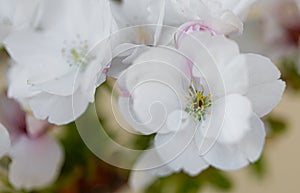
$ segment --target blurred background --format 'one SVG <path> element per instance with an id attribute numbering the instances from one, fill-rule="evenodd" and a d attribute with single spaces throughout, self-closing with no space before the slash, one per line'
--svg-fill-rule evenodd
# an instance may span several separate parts
<path id="1" fill-rule="evenodd" d="M 299 61 L 300 12 L 294 0 L 264 0 L 254 6 L 250 12 L 245 24 L 245 31 L 243 35 L 231 37 L 237 41 L 240 45 L 242 52 L 254 52 L 271 57 L 281 70 L 283 79 L 287 82 L 287 89 L 280 104 L 269 116 L 264 119 L 268 135 L 264 152 L 262 157 L 259 161 L 244 169 L 234 172 L 224 172 L 211 168 L 203 172 L 198 176 L 193 178 L 181 173 L 160 179 L 143 192 L 150 193 L 194 193 L 198 192 L 207 193 L 221 192 L 236 193 L 267 193 L 300 192 L 299 184 L 300 174 L 300 79 Z M 98 159 L 85 145 L 78 133 L 75 124 L 70 124 L 61 128 L 56 129 L 53 134 L 59 139 L 65 150 L 65 161 L 59 178 L 53 186 L 37 192 L 46 193 L 58 192 L 63 193 L 106 193 L 110 192 L 123 193 L 132 193 L 127 184 L 129 171 L 113 167 Z M 100 122 L 105 129 L 114 140 L 122 144 L 141 149 L 145 148 L 151 144 L 151 137 L 135 136 L 126 135 L 115 120 L 110 106 L 111 92 L 114 81 L 110 79 L 97 90 L 97 110 Z M 0 89 L 2 93 L 6 92 L 5 73 L 9 64 L 9 57 L 3 48 L 0 52 Z M 1 191 L 1 186 L 10 186 L 6 178 L 1 175 L 3 183 L 0 187 L 0 192 L 3 193 L 11 191 Z M 12 190 L 11 192 L 25 192 Z"/>

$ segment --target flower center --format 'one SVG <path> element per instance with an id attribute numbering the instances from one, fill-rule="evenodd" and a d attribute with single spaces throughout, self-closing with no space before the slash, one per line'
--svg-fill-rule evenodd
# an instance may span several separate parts
<path id="1" fill-rule="evenodd" d="M 88 55 L 89 49 L 89 45 L 87 40 L 82 40 L 79 34 L 78 36 L 77 34 L 76 39 L 71 42 L 68 41 L 64 41 L 64 46 L 61 51 L 62 52 L 62 56 L 66 59 L 67 64 L 71 67 L 75 66 L 79 67 L 82 71 L 84 71 L 88 65 L 93 59 L 93 57 L 89 56 Z"/>
<path id="2" fill-rule="evenodd" d="M 207 114 L 209 114 L 209 108 L 210 108 L 212 104 L 211 95 L 209 94 L 206 95 L 205 96 L 203 88 L 202 90 L 198 90 L 193 87 L 195 86 L 191 86 L 188 91 L 189 93 L 189 95 L 187 97 L 187 106 L 185 110 L 188 113 L 192 116 L 198 121 L 200 121 L 204 120 Z"/>

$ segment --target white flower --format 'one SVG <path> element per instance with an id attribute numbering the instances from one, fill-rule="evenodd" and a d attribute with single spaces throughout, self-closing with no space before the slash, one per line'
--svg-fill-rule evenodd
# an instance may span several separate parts
<path id="1" fill-rule="evenodd" d="M 138 1 L 127 0 L 120 2 L 113 2 L 112 7 L 113 13 L 120 27 L 128 27 L 120 30 L 121 37 L 119 43 L 116 47 L 115 53 L 119 54 L 117 58 L 113 61 L 109 75 L 117 78 L 121 72 L 132 64 L 132 58 L 146 50 L 146 46 L 139 45 L 144 44 L 152 46 L 163 45 L 167 45 L 171 43 L 174 38 L 174 33 L 178 31 L 176 39 L 180 41 L 182 34 L 189 33 L 195 31 L 210 31 L 214 34 L 228 34 L 236 32 L 241 32 L 243 28 L 243 24 L 241 20 L 247 14 L 249 7 L 253 4 L 255 0 L 207 0 L 142 0 Z"/>
<path id="2" fill-rule="evenodd" d="M 39 17 L 36 17 L 39 11 L 39 6 L 40 0 L 0 0 L 0 45 L 1 45 L 4 38 L 15 30 L 16 30 L 25 26 L 29 26 L 33 27 L 38 23 L 37 18 Z"/>
<path id="3" fill-rule="evenodd" d="M 150 24 L 157 24 L 158 18 L 164 19 L 161 24 L 177 27 L 187 22 L 195 20 L 202 20 L 207 26 L 229 33 L 238 31 L 242 31 L 243 26 L 241 19 L 246 15 L 249 8 L 254 2 L 256 0 L 162 0 L 144 0 L 136 1 L 126 0 L 121 3 L 114 3 L 113 6 L 115 16 L 121 28 L 135 25 Z"/>
<path id="4" fill-rule="evenodd" d="M 168 167 L 174 172 L 182 170 L 191 175 L 196 175 L 210 165 L 223 170 L 236 170 L 246 166 L 251 162 L 255 162 L 261 155 L 265 139 L 265 131 L 263 123 L 260 118 L 270 112 L 279 102 L 285 87 L 285 83 L 279 79 L 280 73 L 273 63 L 265 57 L 253 54 L 240 54 L 237 44 L 223 36 L 213 36 L 206 32 L 195 32 L 181 40 L 177 50 L 168 47 L 154 48 L 140 56 L 130 68 L 126 70 L 119 80 L 119 85 L 123 93 L 119 100 L 120 110 L 124 117 L 133 127 L 136 131 L 145 134 L 156 134 L 154 145 L 161 163 L 165 163 L 165 166 L 157 165 L 158 169 Z M 153 175 L 153 170 L 147 170 L 145 175 L 149 181 Z M 148 184 L 141 179 L 135 183 Z M 133 185 L 141 188 L 140 184 Z"/>
<path id="5" fill-rule="evenodd" d="M 63 151 L 59 143 L 49 135 L 46 134 L 49 124 L 45 122 L 39 121 L 30 116 L 27 115 L 27 119 L 25 119 L 25 114 L 14 101 L 6 99 L 5 97 L 1 96 L 0 101 L 0 122 L 3 124 L 0 124 L 0 159 L 3 155 L 7 155 L 13 160 L 9 166 L 9 170 L 8 174 L 10 183 L 16 188 L 30 190 L 43 188 L 53 183 L 56 179 L 58 177 L 63 160 Z"/>
<path id="6" fill-rule="evenodd" d="M 200 0 L 188 0 L 190 1 L 182 0 L 166 0 L 165 9 L 165 13 L 164 24 L 178 27 L 183 24 L 187 22 L 194 21 L 201 21 L 205 23 L 205 25 L 218 31 L 228 33 L 237 32 L 241 32 L 243 29 L 243 25 L 241 19 L 245 15 L 247 14 L 247 11 L 250 6 L 255 0 Z M 158 1 L 151 1 L 151 5 L 149 6 L 150 14 L 151 16 L 155 16 L 158 10 L 160 10 L 159 6 Z"/>
<path id="7" fill-rule="evenodd" d="M 29 29 L 23 29 L 12 34 L 5 40 L 5 45 L 14 62 L 9 71 L 8 78 L 9 82 L 8 87 L 8 96 L 16 99 L 31 109 L 36 118 L 44 120 L 48 119 L 49 122 L 57 124 L 66 124 L 78 118 L 86 109 L 89 103 L 94 101 L 94 95 L 96 87 L 104 81 L 106 69 L 109 65 L 110 51 L 110 46 L 109 37 L 111 33 L 115 28 L 115 24 L 111 14 L 109 2 L 106 0 L 93 0 L 89 1 L 79 0 L 75 1 L 71 0 L 57 1 L 48 0 L 43 2 L 44 11 L 41 17 L 40 25 L 40 30 L 36 31 Z"/>

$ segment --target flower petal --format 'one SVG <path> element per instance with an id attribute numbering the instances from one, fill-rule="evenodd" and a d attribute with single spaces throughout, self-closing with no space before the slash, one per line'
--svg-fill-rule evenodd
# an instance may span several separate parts
<path id="1" fill-rule="evenodd" d="M 45 136 L 33 140 L 23 137 L 12 147 L 12 151 L 10 153 L 12 160 L 9 170 L 9 180 L 16 188 L 30 190 L 42 188 L 47 186 L 54 182 L 58 176 L 63 160 L 63 152 L 60 145 L 52 138 L 49 136 Z"/>
<path id="2" fill-rule="evenodd" d="M 252 109 L 250 101 L 245 97 L 235 94 L 230 95 L 225 97 L 223 102 L 225 102 L 225 115 L 224 120 L 219 138 L 218 140 L 223 142 L 226 143 L 234 143 L 244 137 L 247 131 L 249 130 L 250 126 L 250 121 L 252 114 Z M 221 108 L 223 107 L 221 104 Z"/>
<path id="3" fill-rule="evenodd" d="M 235 170 L 242 168 L 246 166 L 251 162 L 255 162 L 261 155 L 265 140 L 265 135 L 266 135 L 263 122 L 254 114 L 251 119 L 251 129 L 247 133 L 244 138 L 243 138 L 238 142 L 234 144 L 229 144 L 218 142 L 214 144 L 214 145 L 208 152 L 204 157 L 204 158 L 208 163 L 217 168 L 228 171 Z"/>
<path id="4" fill-rule="evenodd" d="M 2 156 L 9 152 L 11 144 L 9 134 L 4 126 L 0 123 L 0 160 Z"/>
<path id="5" fill-rule="evenodd" d="M 25 116 L 25 112 L 22 110 L 17 102 L 11 99 L 9 99 L 5 96 L 0 96 L 0 121 L 7 130 L 9 132 L 12 143 L 22 134 L 25 132 L 26 128 Z"/>
<path id="6" fill-rule="evenodd" d="M 34 82 L 30 82 L 30 83 L 33 88 L 33 89 L 46 92 L 50 94 L 61 96 L 66 96 L 71 95 L 75 92 L 76 92 L 80 84 L 80 74 L 75 72 L 78 70 L 74 69 L 73 70 L 64 75 L 60 77 L 55 78 L 55 79 L 40 83 L 35 84 Z"/>
<path id="7" fill-rule="evenodd" d="M 26 131 L 28 132 L 27 134 L 32 137 L 37 137 L 43 133 L 50 125 L 47 121 L 38 120 L 34 117 L 30 115 L 26 115 L 26 127 L 27 125 Z"/>
<path id="8" fill-rule="evenodd" d="M 8 78 L 8 97 L 14 98 L 16 99 L 20 99 L 33 96 L 40 93 L 41 92 L 37 90 L 33 88 L 32 87 L 32 86 L 28 84 L 29 75 L 30 75 L 29 71 L 24 66 L 15 64 L 16 63 L 12 63 L 9 69 L 7 74 Z"/>
<path id="9" fill-rule="evenodd" d="M 178 172 L 182 170 L 189 174 L 193 176 L 198 174 L 209 166 L 203 159 L 203 158 L 199 156 L 197 147 L 194 141 L 194 136 L 196 132 L 196 126 L 191 116 L 189 119 L 182 122 L 180 130 L 176 132 L 172 132 L 168 134 L 157 134 L 155 138 L 155 148 L 163 162 L 169 166 L 174 172 Z"/>
<path id="10" fill-rule="evenodd" d="M 195 133 L 195 141 L 199 151 L 199 155 L 204 156 L 212 147 L 217 142 L 228 144 L 234 144 L 242 139 L 247 133 L 250 128 L 250 123 L 252 112 L 251 104 L 247 98 L 243 96 L 237 94 L 233 94 L 220 99 L 219 99 L 213 103 L 210 114 L 198 127 L 199 132 Z"/>
<path id="11" fill-rule="evenodd" d="M 251 128 L 248 132 L 248 133 L 244 138 L 243 142 L 241 143 L 241 147 L 246 154 L 247 157 L 250 162 L 254 162 L 258 160 L 262 153 L 265 141 L 266 133 L 264 126 L 264 124 L 257 115 L 253 115 L 251 119 Z"/>
<path id="12" fill-rule="evenodd" d="M 249 98 L 253 105 L 254 112 L 260 117 L 261 117 L 267 114 L 274 108 L 275 108 L 280 101 L 282 97 L 286 85 L 283 81 L 279 80 L 280 76 L 280 71 L 276 67 L 271 61 L 271 60 L 265 57 L 253 54 L 248 54 L 244 56 L 246 56 L 249 76 L 249 89 L 246 95 Z"/>
<path id="13" fill-rule="evenodd" d="M 239 55 L 231 61 L 228 65 L 224 66 L 223 70 L 221 70 L 222 72 L 223 77 L 226 91 L 227 94 L 234 94 L 232 93 L 244 94 L 247 92 L 248 84 L 249 84 L 248 71 L 246 64 L 246 59 L 242 56 L 244 55 Z"/>
<path id="14" fill-rule="evenodd" d="M 219 67 L 221 65 L 223 65 L 226 60 L 230 62 L 229 57 L 231 60 L 231 56 L 227 56 L 227 54 L 233 53 L 232 57 L 236 56 L 237 54 L 231 46 L 228 47 L 231 49 L 226 49 L 224 54 L 224 50 L 220 50 L 219 46 L 224 46 L 223 41 L 221 43 L 216 40 L 212 38 L 211 34 L 204 32 L 195 32 L 190 36 L 186 36 L 181 40 L 181 44 L 179 46 L 179 51 L 190 60 L 193 65 L 193 76 L 198 77 L 203 79 L 209 89 L 209 94 L 210 92 L 213 97 L 217 98 L 225 94 L 224 84 Z M 218 36 L 217 39 L 224 39 Z"/>
<path id="15" fill-rule="evenodd" d="M 187 94 L 190 83 L 189 70 L 189 66 L 184 57 L 172 50 L 161 48 L 154 48 L 144 53 L 130 68 L 129 68 L 119 77 L 118 82 L 123 95 L 120 103 L 121 112 L 127 120 L 137 130 L 143 133 L 156 132 L 168 132 L 164 130 L 166 121 L 170 113 L 177 109 L 182 109 L 184 104 L 184 98 Z"/>
<path id="16" fill-rule="evenodd" d="M 119 106 L 124 117 L 136 130 L 145 134 L 150 134 L 156 132 L 168 132 L 165 128 L 166 121 L 170 113 L 176 109 L 180 108 L 180 104 L 179 100 L 174 91 L 167 86 L 158 82 L 149 82 L 138 86 L 132 94 L 132 97 L 121 97 L 120 99 Z M 157 92 L 153 92 L 154 89 Z"/>
<path id="17" fill-rule="evenodd" d="M 164 164 L 157 154 L 155 150 L 148 150 L 143 153 L 135 164 L 130 175 L 129 179 L 129 183 L 130 187 L 134 190 L 139 190 L 144 188 L 150 185 L 157 177 L 170 175 L 172 171 L 166 166 L 164 166 Z M 161 166 L 159 167 L 152 167 L 154 166 Z"/>
<path id="18" fill-rule="evenodd" d="M 29 99 L 29 105 L 35 117 L 39 119 L 44 120 L 48 119 L 49 122 L 54 124 L 61 125 L 69 123 L 73 121 L 83 114 L 88 106 L 89 102 L 79 89 L 74 95 L 66 96 L 61 96 L 51 95 L 46 93 L 42 93 L 33 97 Z"/>

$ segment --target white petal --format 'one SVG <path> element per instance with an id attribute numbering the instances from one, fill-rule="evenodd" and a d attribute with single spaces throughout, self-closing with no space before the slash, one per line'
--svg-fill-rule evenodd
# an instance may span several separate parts
<path id="1" fill-rule="evenodd" d="M 212 94 L 213 97 L 217 97 L 224 96 L 225 92 L 225 87 L 224 82 L 221 75 L 220 66 L 224 66 L 226 62 L 230 62 L 238 53 L 238 50 L 234 49 L 236 45 L 231 43 L 227 44 L 228 41 L 223 37 L 219 36 L 213 37 L 208 33 L 200 32 L 195 32 L 190 36 L 186 36 L 181 40 L 181 44 L 179 46 L 179 51 L 189 59 L 193 64 L 193 76 L 199 77 L 203 79 L 203 83 L 206 83 L 209 90 L 208 92 Z M 219 48 L 224 47 L 224 50 Z"/>
<path id="2" fill-rule="evenodd" d="M 148 13 L 147 7 L 150 1 L 152 0 L 141 0 L 137 1 L 127 0 L 123 0 L 122 3 L 111 1 L 111 4 L 112 12 L 119 26 L 123 28 L 126 27 L 138 25 L 149 24 L 147 18 L 149 14 Z M 138 8 L 138 9 L 135 8 L 139 7 Z"/>
<path id="3" fill-rule="evenodd" d="M 230 11 L 225 11 L 222 15 L 220 19 L 224 24 L 213 23 L 212 26 L 217 29 L 218 29 L 219 33 L 228 34 L 235 33 L 237 32 L 242 33 L 243 31 L 243 23 L 240 19 L 240 18 L 235 15 L 235 14 Z"/>
<path id="4" fill-rule="evenodd" d="M 15 29 L 28 25 L 28 24 L 34 26 L 32 27 L 36 27 L 35 25 L 38 19 L 37 14 L 40 11 L 42 11 L 39 6 L 40 0 L 22 0 L 24 1 L 16 0 L 12 0 L 12 2 L 15 2 L 13 13 L 13 17 L 12 21 Z"/>
<path id="5" fill-rule="evenodd" d="M 89 38 L 91 40 L 99 41 L 107 37 L 113 29 L 115 24 L 111 11 L 110 4 L 109 0 L 92 0 L 88 1 L 80 0 L 75 1 L 69 0 L 59 1 L 61 0 L 53 0 L 51 1 L 43 1 L 43 6 L 45 10 L 42 15 L 40 26 L 44 29 L 57 32 L 59 36 L 64 35 L 65 37 L 72 36 L 79 34 Z M 78 26 L 82 26 L 79 29 Z"/>
<path id="6" fill-rule="evenodd" d="M 4 126 L 0 123 L 0 160 L 2 156 L 9 152 L 9 151 L 11 144 L 9 134 Z"/>
<path id="7" fill-rule="evenodd" d="M 235 93 L 244 94 L 247 92 L 248 84 L 249 84 L 248 71 L 246 64 L 246 59 L 242 56 L 244 55 L 239 55 L 221 70 L 223 72 L 221 72 L 223 76 L 226 92 L 227 94 L 231 94 Z"/>
<path id="8" fill-rule="evenodd" d="M 193 138 L 195 134 L 196 127 L 193 123 L 189 123 L 185 128 L 180 130 L 176 132 L 172 132 L 168 134 L 157 134 L 155 138 L 155 147 L 159 155 L 165 164 L 166 163 L 173 171 L 177 172 L 180 171 L 183 167 L 185 163 L 182 156 L 189 146 L 192 146 L 193 142 Z"/>
<path id="9" fill-rule="evenodd" d="M 235 94 L 231 94 L 233 95 L 226 96 L 225 101 L 225 111 L 224 120 L 221 131 L 220 136 L 218 140 L 223 142 L 226 143 L 234 143 L 238 141 L 244 137 L 250 127 L 250 119 L 252 115 L 252 109 L 250 101 L 245 97 Z M 221 104 L 221 108 L 223 107 Z M 215 105 L 218 106 L 218 104 Z"/>
<path id="10" fill-rule="evenodd" d="M 172 171 L 166 166 L 164 166 L 164 164 L 155 151 L 156 150 L 151 150 L 149 151 L 145 151 L 139 158 L 135 164 L 130 175 L 129 179 L 129 183 L 130 187 L 134 190 L 139 190 L 143 189 L 148 186 L 158 177 L 170 175 Z"/>
<path id="11" fill-rule="evenodd" d="M 209 164 L 205 161 L 203 157 L 196 153 L 199 151 L 194 143 L 193 145 L 189 146 L 187 150 L 179 157 L 175 160 L 173 161 L 176 162 L 181 159 L 183 161 L 183 165 L 182 167 L 184 172 L 185 172 L 191 176 L 195 176 L 197 175 L 209 167 Z"/>
<path id="12" fill-rule="evenodd" d="M 145 52 L 137 58 L 134 62 L 134 64 L 123 73 L 120 78 L 119 84 L 121 84 L 122 88 L 131 91 L 136 85 L 150 80 L 155 81 L 159 81 L 171 87 L 177 88 L 179 84 L 181 88 L 190 84 L 191 71 L 191 67 L 185 57 L 182 56 L 178 51 L 171 48 L 152 48 Z"/>
<path id="13" fill-rule="evenodd" d="M 134 129 L 144 134 L 150 134 L 156 132 L 168 132 L 168 128 L 166 128 L 166 122 L 169 114 L 176 109 L 180 108 L 180 103 L 178 97 L 174 91 L 168 87 L 158 82 L 149 82 L 138 86 L 133 92 L 131 97 L 119 97 L 119 107 L 121 112 L 124 117 L 131 125 Z M 154 89 L 157 92 L 153 92 Z"/>
<path id="14" fill-rule="evenodd" d="M 118 46 L 118 47 L 114 49 L 114 57 L 112 61 L 111 67 L 110 67 L 108 75 L 115 78 L 118 78 L 122 72 L 126 70 L 134 61 L 134 60 L 144 52 L 149 49 L 149 47 L 141 45 L 131 44 L 125 43 Z"/>
<path id="15" fill-rule="evenodd" d="M 251 128 L 248 132 L 248 133 L 244 138 L 243 142 L 241 143 L 241 147 L 246 153 L 246 155 L 248 159 L 250 162 L 254 162 L 258 160 L 262 153 L 265 141 L 266 133 L 264 126 L 264 123 L 260 120 L 258 116 L 254 115 L 253 115 L 251 119 Z"/>
<path id="16" fill-rule="evenodd" d="M 146 83 L 137 87 L 132 94 L 132 109 L 137 118 L 141 124 L 145 124 L 145 126 L 159 132 L 160 128 L 165 124 L 169 114 L 176 109 L 180 108 L 182 104 L 180 104 L 180 99 L 172 89 L 158 82 L 159 83 L 153 82 L 149 83 Z"/>
<path id="17" fill-rule="evenodd" d="M 205 160 L 214 167 L 218 168 L 219 169 L 228 171 L 235 170 L 242 168 L 248 165 L 248 161 L 246 156 L 244 152 L 241 151 L 237 146 L 219 143 L 215 143 L 214 145 L 208 152 L 204 157 Z"/>
<path id="18" fill-rule="evenodd" d="M 275 108 L 280 101 L 283 93 L 285 89 L 285 83 L 279 79 L 280 77 L 280 73 L 276 66 L 269 59 L 265 57 L 253 54 L 246 54 L 247 61 L 247 65 L 249 70 L 249 89 L 246 95 L 249 98 L 253 105 L 254 112 L 260 117 L 261 117 L 267 114 L 274 108 Z"/>
<path id="19" fill-rule="evenodd" d="M 136 60 L 134 65 L 129 68 L 119 77 L 118 82 L 120 88 L 123 92 L 124 97 L 120 104 L 121 111 L 127 121 L 134 127 L 141 125 L 134 129 L 136 129 L 143 133 L 146 132 L 167 132 L 163 128 L 169 114 L 176 109 L 183 109 L 184 101 L 186 95 L 191 81 L 188 74 L 189 66 L 186 60 L 179 54 L 172 50 L 159 48 L 155 48 L 144 53 L 141 57 Z M 142 125 L 145 129 L 141 129 Z"/>
<path id="20" fill-rule="evenodd" d="M 240 52 L 239 51 L 238 45 L 233 41 L 229 39 L 222 35 L 216 35 L 214 36 L 207 32 L 195 32 L 190 35 L 194 37 L 191 37 L 186 39 L 187 43 L 191 41 L 196 39 L 197 41 L 200 45 L 198 45 L 200 49 L 202 44 L 204 48 L 206 48 L 216 62 L 216 64 L 220 67 L 225 66 L 230 64 L 230 62 L 238 56 Z M 185 46 L 185 42 L 183 46 Z"/>
<path id="21" fill-rule="evenodd" d="M 23 137 L 13 146 L 10 155 L 12 158 L 12 162 L 9 169 L 9 180 L 16 188 L 30 190 L 42 188 L 47 186 L 54 182 L 58 176 L 64 156 L 61 147 L 54 139 L 49 136 L 43 136 L 43 137 L 33 140 Z"/>
<path id="22" fill-rule="evenodd" d="M 1 7 L 0 8 L 0 24 L 10 24 L 8 23 L 12 24 L 12 22 L 14 14 L 14 10 L 16 5 L 16 1 L 14 0 L 0 0 Z"/>
<path id="23" fill-rule="evenodd" d="M 198 153 L 198 150 L 194 141 L 194 136 L 197 131 L 196 125 L 192 117 L 188 117 L 190 118 L 181 124 L 181 129 L 176 132 L 172 132 L 168 134 L 157 134 L 155 138 L 155 148 L 163 162 L 169 166 L 174 172 L 178 172 L 182 170 L 192 176 L 196 175 L 208 167 L 208 165 Z"/>
<path id="24" fill-rule="evenodd" d="M 123 117 L 132 128 L 133 129 L 138 132 L 143 134 L 148 135 L 152 134 L 156 131 L 145 127 L 145 124 L 141 124 L 136 118 L 134 115 L 133 111 L 131 109 L 130 104 L 131 106 L 130 98 L 126 97 L 120 97 L 118 101 L 119 110 Z M 129 130 L 130 130 L 130 128 L 126 129 Z"/>
<path id="25" fill-rule="evenodd" d="M 167 119 L 167 132 L 175 132 L 181 129 L 181 128 L 185 128 L 184 124 L 187 124 L 189 120 L 189 117 L 190 115 L 184 111 L 178 110 L 176 110 L 171 113 L 170 114 Z"/>
<path id="26" fill-rule="evenodd" d="M 199 132 L 195 133 L 195 141 L 199 151 L 199 155 L 204 156 L 212 147 L 217 142 L 228 144 L 234 144 L 240 141 L 247 133 L 250 128 L 250 122 L 252 114 L 251 104 L 247 98 L 243 96 L 235 94 L 232 94 L 214 102 L 211 108 L 211 113 L 202 123 L 198 128 Z"/>
<path id="27" fill-rule="evenodd" d="M 35 117 L 42 120 L 48 119 L 49 122 L 54 124 L 61 125 L 69 123 L 73 121 L 83 114 L 87 108 L 89 102 L 81 92 L 79 89 L 74 95 L 66 96 L 67 97 L 61 96 L 51 95 L 46 93 L 42 93 L 29 99 L 29 104 L 32 111 Z"/>
<path id="28" fill-rule="evenodd" d="M 7 38 L 5 40 L 5 45 L 11 57 L 15 60 L 17 64 L 26 66 L 26 67 L 30 73 L 29 81 L 34 83 L 47 81 L 61 76 L 70 71 L 71 69 L 66 62 L 62 55 L 61 50 L 62 50 L 64 37 L 54 36 L 48 33 L 38 33 L 28 29 L 23 29 L 25 30 L 20 30 L 12 34 Z"/>
<path id="29" fill-rule="evenodd" d="M 219 143 L 219 142 L 215 143 L 214 145 L 208 152 L 204 157 L 205 160 L 213 166 L 220 169 L 225 170 L 236 170 L 242 168 L 246 166 L 251 162 L 255 162 L 261 155 L 265 140 L 265 132 L 264 125 L 260 119 L 254 114 L 251 119 L 251 127 L 243 139 L 241 139 L 238 143 L 234 144 Z"/>
<path id="30" fill-rule="evenodd" d="M 7 74 L 8 78 L 8 96 L 16 99 L 20 99 L 33 96 L 40 93 L 41 92 L 37 90 L 33 88 L 32 87 L 32 86 L 28 84 L 28 81 L 30 73 L 24 66 L 13 63 L 12 63 L 10 68 L 9 69 Z"/>
<path id="31" fill-rule="evenodd" d="M 75 92 L 76 92 L 80 84 L 80 75 L 78 71 L 78 70 L 75 69 L 60 77 L 55 78 L 54 80 L 50 80 L 45 82 L 35 84 L 33 81 L 30 81 L 31 86 L 32 84 L 33 89 L 40 90 L 46 92 L 50 94 L 62 96 L 66 96 L 71 95 Z"/>
<path id="32" fill-rule="evenodd" d="M 175 172 L 183 171 L 187 173 L 192 176 L 194 176 L 198 174 L 209 166 L 205 160 L 198 154 L 198 150 L 195 144 L 192 136 L 187 136 L 187 131 L 180 131 L 177 135 L 179 136 L 174 136 L 174 133 L 170 134 L 157 134 L 155 141 L 155 145 L 158 153 L 161 158 L 165 163 L 169 167 Z M 193 129 L 187 128 L 185 128 L 191 130 Z M 190 138 L 190 140 L 187 139 Z"/>

